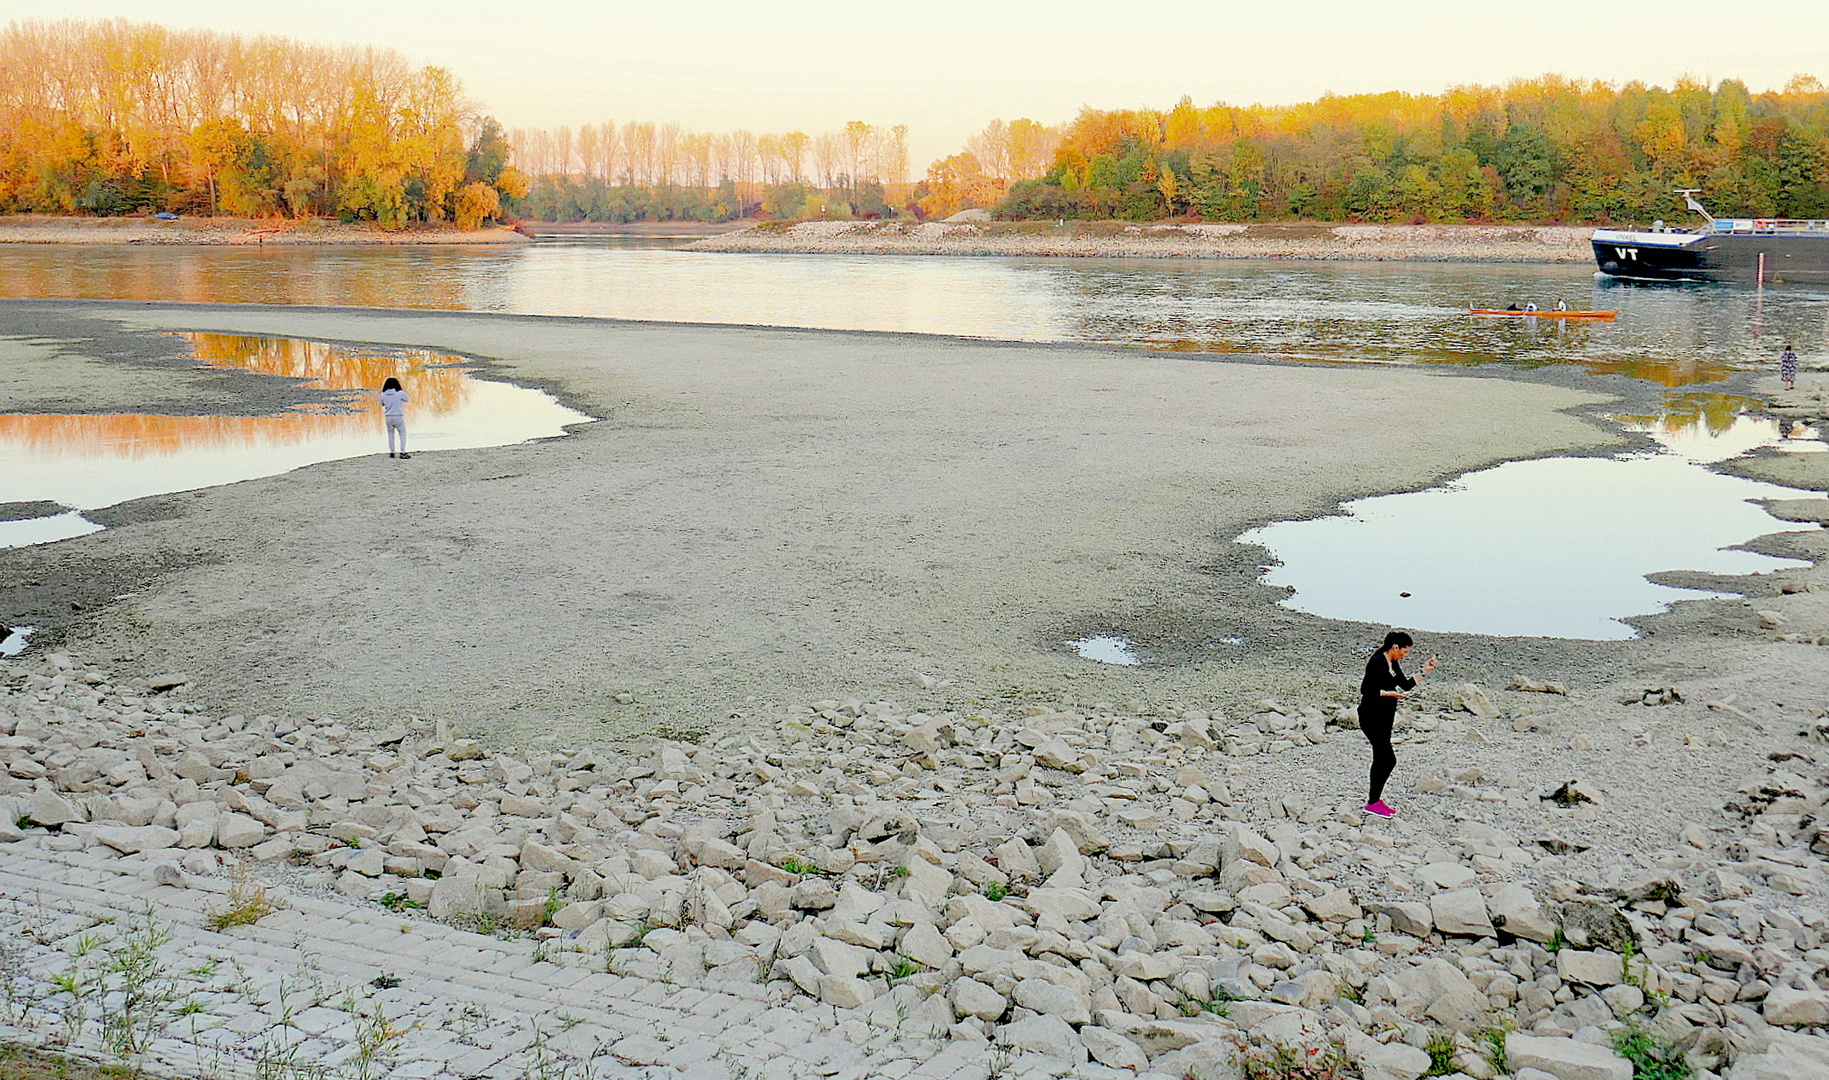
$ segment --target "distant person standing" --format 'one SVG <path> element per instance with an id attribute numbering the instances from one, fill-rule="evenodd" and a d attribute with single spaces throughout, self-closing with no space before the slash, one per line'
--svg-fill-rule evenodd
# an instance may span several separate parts
<path id="1" fill-rule="evenodd" d="M 1368 802 L 1364 807 L 1364 812 L 1383 818 L 1393 818 L 1396 812 L 1382 800 L 1383 789 L 1396 764 L 1392 738 L 1397 704 L 1413 690 L 1420 678 L 1434 670 L 1438 662 L 1431 657 L 1415 678 L 1406 676 L 1399 665 L 1414 645 L 1410 634 L 1394 629 L 1385 636 L 1382 646 L 1368 659 L 1361 685 L 1361 699 L 1358 710 L 1360 727 L 1370 742 L 1373 751 Z"/>
<path id="2" fill-rule="evenodd" d="M 380 395 L 384 416 L 390 458 L 406 459 L 410 457 L 406 449 L 406 434 L 404 411 L 408 398 L 396 377 L 389 377 L 385 382 Z M 398 437 L 399 451 L 395 452 L 396 435 Z"/>
<path id="3" fill-rule="evenodd" d="M 1797 356 L 1792 346 L 1787 344 L 1780 358 L 1781 376 L 1785 391 L 1794 390 L 1798 366 Z"/>

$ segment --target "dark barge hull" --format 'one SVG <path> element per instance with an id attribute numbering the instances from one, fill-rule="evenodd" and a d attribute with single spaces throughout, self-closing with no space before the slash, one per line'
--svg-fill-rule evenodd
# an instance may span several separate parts
<path id="1" fill-rule="evenodd" d="M 1614 277 L 1635 280 L 1666 281 L 1698 281 L 1756 284 L 1761 281 L 1760 255 L 1764 254 L 1764 284 L 1829 284 L 1829 237 L 1778 235 L 1705 235 L 1688 244 L 1625 241 L 1597 236 L 1592 243 L 1599 271 Z"/>

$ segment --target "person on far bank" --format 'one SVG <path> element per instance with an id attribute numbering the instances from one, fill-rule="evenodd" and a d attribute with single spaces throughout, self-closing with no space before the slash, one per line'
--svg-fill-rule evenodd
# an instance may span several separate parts
<path id="1" fill-rule="evenodd" d="M 1794 390 L 1798 366 L 1797 356 L 1792 346 L 1787 344 L 1780 358 L 1781 378 L 1786 391 Z"/>
<path id="2" fill-rule="evenodd" d="M 1428 659 L 1415 677 L 1406 676 L 1399 665 L 1414 645 L 1411 635 L 1394 629 L 1385 636 L 1382 646 L 1368 659 L 1361 687 L 1361 699 L 1358 710 L 1360 727 L 1370 742 L 1373 751 L 1368 802 L 1363 808 L 1366 813 L 1385 818 L 1393 818 L 1396 812 L 1382 800 L 1383 787 L 1395 768 L 1396 760 L 1391 743 L 1397 703 L 1409 695 L 1421 678 L 1434 670 L 1438 663 L 1434 658 Z"/>
<path id="3" fill-rule="evenodd" d="M 384 383 L 380 396 L 383 409 L 390 458 L 406 459 L 410 457 L 406 449 L 406 431 L 404 417 L 404 410 L 408 397 L 404 392 L 398 379 L 390 376 Z M 396 435 L 398 439 L 399 451 L 395 452 Z"/>

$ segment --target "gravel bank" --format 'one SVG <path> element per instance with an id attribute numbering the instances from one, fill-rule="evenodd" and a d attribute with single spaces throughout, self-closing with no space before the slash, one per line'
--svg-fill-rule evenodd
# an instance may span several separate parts
<path id="1" fill-rule="evenodd" d="M 1466 225 L 1332 225 L 1312 223 L 1245 224 L 1002 223 L 977 223 L 835 221 L 769 224 L 692 243 L 687 250 L 722 252 L 992 256 L 1291 259 L 1302 260 L 1575 263 L 1592 262 L 1591 227 Z"/>
<path id="2" fill-rule="evenodd" d="M 1632 681 L 1582 695 L 1527 677 L 1499 689 L 1435 685 L 1401 721 L 1399 818 L 1367 821 L 1355 808 L 1366 751 L 1345 710 L 1264 700 L 1231 718 L 1200 709 L 1134 713 L 1106 705 L 919 711 L 891 701 L 814 701 L 741 738 L 505 752 L 421 722 L 360 731 L 309 717 L 217 715 L 192 702 L 181 676 L 123 682 L 67 653 L 0 662 L 0 869 L 77 855 L 136 879 L 146 913 L 118 926 L 53 892 L 1 908 L 13 1005 L 0 1032 L 104 1048 L 114 999 L 101 993 L 90 1025 L 69 985 L 109 986 L 121 957 L 159 935 L 155 905 L 185 928 L 145 971 L 148 986 L 173 985 L 183 1016 L 154 1001 L 135 1016 L 157 1074 L 204 1059 L 240 1062 L 279 1035 L 307 1061 L 341 1062 L 362 1049 L 365 1017 L 387 1014 L 395 1034 L 368 1049 L 441 1080 L 609 1064 L 654 1066 L 648 1080 L 683 1075 L 720 1045 L 717 1029 L 677 1030 L 678 1015 L 656 1008 L 640 1035 L 618 1021 L 527 1051 L 532 996 L 604 973 L 649 985 L 641 1001 L 770 1008 L 774 1030 L 802 1016 L 859 1048 L 854 1075 L 899 1075 L 946 1050 L 969 1068 L 1092 1080 L 1236 1076 L 1237 1063 L 1292 1052 L 1336 1053 L 1368 1077 L 1632 1078 L 1616 1039 L 1730 1080 L 1812 1077 L 1829 1061 L 1829 892 L 1819 811 L 1829 803 L 1829 673 L 1820 644 L 1767 639 L 1716 653 L 1731 675 L 1697 669 L 1674 683 Z M 278 949 L 258 952 L 258 984 L 286 983 L 305 1021 L 258 1010 L 246 973 L 196 964 L 301 931 L 307 910 L 373 933 L 318 932 L 321 969 L 277 974 Z M 429 955 L 422 967 L 499 972 L 491 1038 L 414 970 L 392 976 L 403 955 Z M 781 1061 L 742 1031 L 715 1075 L 829 1076 L 828 1052 Z M 477 932 L 403 945 L 426 918 Z M 193 928 L 201 908 L 219 936 Z"/>

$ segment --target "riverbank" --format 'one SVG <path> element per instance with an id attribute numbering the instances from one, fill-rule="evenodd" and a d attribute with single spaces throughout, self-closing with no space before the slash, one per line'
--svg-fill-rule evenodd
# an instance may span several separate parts
<path id="1" fill-rule="evenodd" d="M 220 246 L 313 245 L 479 245 L 528 243 L 531 239 L 503 225 L 464 231 L 449 223 L 421 223 L 397 229 L 384 228 L 371 222 L 343 223 L 329 219 L 258 219 L 185 217 L 175 221 L 163 221 L 148 217 L 64 217 L 41 215 L 0 215 L 0 243 L 99 245 L 135 244 Z"/>
<path id="2" fill-rule="evenodd" d="M 1033 222 L 913 223 L 907 222 L 823 221 L 771 223 L 695 242 L 687 250 L 718 252 L 988 256 L 1288 259 L 1305 260 L 1542 263 L 1591 263 L 1590 227 L 1483 225 L 1339 225 L 1307 222 L 1262 224 L 1075 222 L 1060 224 Z"/>
<path id="3" fill-rule="evenodd" d="M 163 334 L 183 329 L 379 343 L 454 352 L 602 418 L 559 441 L 358 460 L 112 507 L 101 534 L 0 554 L 0 609 L 40 625 L 27 656 L 0 664 L 0 935 L 18 972 L 0 1038 L 104 1050 L 122 1022 L 109 980 L 159 936 L 135 1017 L 154 1074 L 192 1077 L 228 1066 L 434 1077 L 581 1073 L 589 1060 L 658 1077 L 1040 1073 L 1081 1077 L 1225 1075 L 1238 1054 L 1332 1044 L 1375 1075 L 1416 1078 L 1439 1056 L 1469 1076 L 1492 1076 L 1497 1055 L 1562 1076 L 1630 1076 L 1609 1041 L 1635 1024 L 1732 1080 L 1770 1080 L 1828 1060 L 1827 885 L 1813 815 L 1828 803 L 1829 569 L 1819 562 L 1741 584 L 1749 597 L 1686 603 L 1628 643 L 1426 635 L 1444 662 L 1401 726 L 1395 822 L 1357 812 L 1366 751 L 1349 712 L 1354 663 L 1383 627 L 1327 622 L 1279 608 L 1239 530 L 1514 458 L 1621 445 L 1580 413 L 1610 400 L 1595 391 L 1454 370 L 1321 367 L 925 337 L 442 313 L 158 304 L 0 303 L 0 335 L 19 336 L 0 408 L 42 412 L 67 399 L 121 400 L 116 380 L 201 379 Z M 1829 454 L 1759 456 L 1802 489 L 1786 519 L 1822 519 Z M 1149 666 L 1117 669 L 1078 658 L 1064 643 L 1092 631 L 1161 643 Z M 1779 526 L 1759 546 L 1822 560 L 1829 530 Z M 238 391 L 288 402 L 287 379 Z"/>

